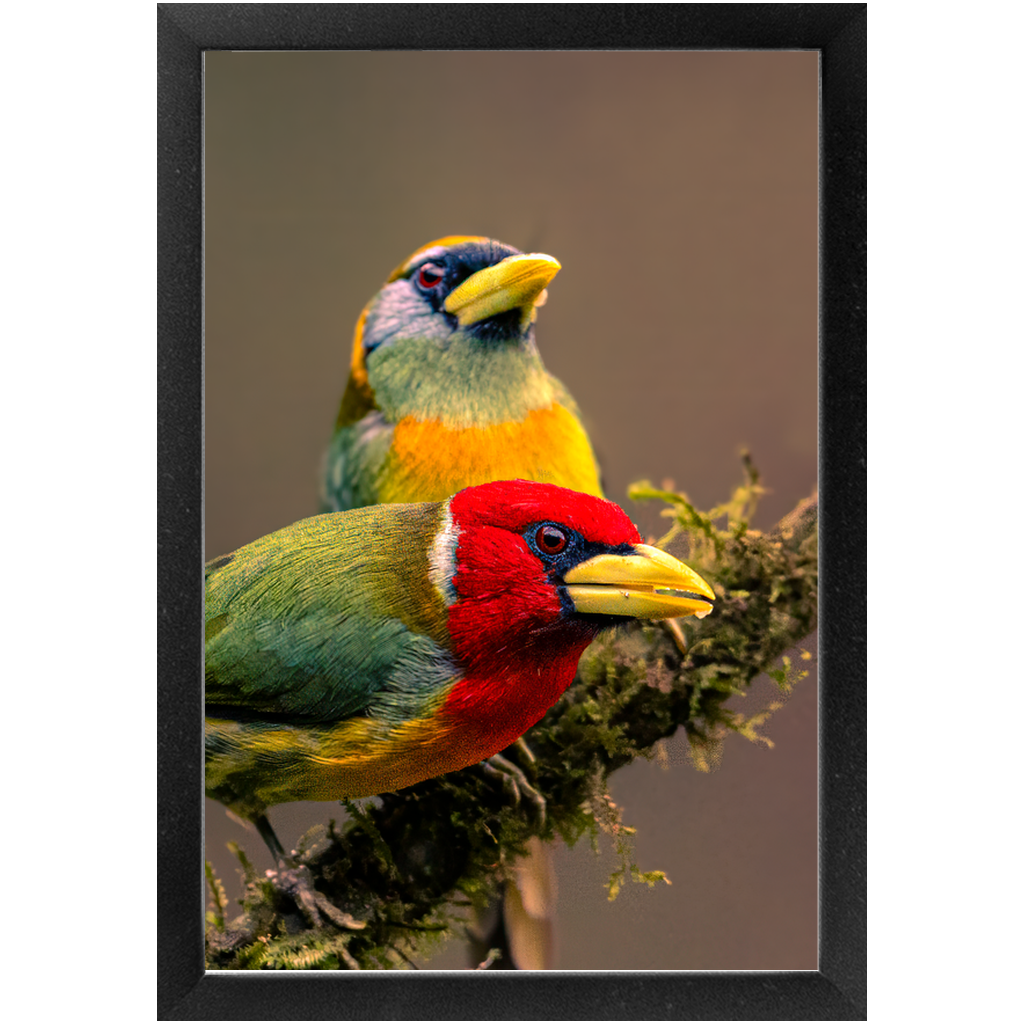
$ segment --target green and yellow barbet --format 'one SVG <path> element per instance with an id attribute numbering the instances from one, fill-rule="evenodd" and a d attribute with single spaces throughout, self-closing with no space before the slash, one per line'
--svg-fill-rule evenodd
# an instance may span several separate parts
<path id="1" fill-rule="evenodd" d="M 533 334 L 537 308 L 546 299 L 546 288 L 561 266 L 547 254 L 525 254 L 501 242 L 474 236 L 450 236 L 421 247 L 397 268 L 359 317 L 354 336 L 351 367 L 324 468 L 321 501 L 323 510 L 338 510 L 380 503 L 443 500 L 462 488 L 496 480 L 523 479 L 552 483 L 588 494 L 602 495 L 598 468 L 575 402 L 561 383 L 544 369 Z"/>

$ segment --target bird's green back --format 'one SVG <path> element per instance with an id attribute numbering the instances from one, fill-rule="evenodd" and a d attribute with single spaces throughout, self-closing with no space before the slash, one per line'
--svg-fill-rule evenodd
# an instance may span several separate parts
<path id="1" fill-rule="evenodd" d="M 206 569 L 206 699 L 208 714 L 217 717 L 273 716 L 281 721 L 333 721 L 369 709 L 382 718 L 420 715 L 434 692 L 450 682 L 456 670 L 449 655 L 444 600 L 431 582 L 428 551 L 440 524 L 441 508 L 436 503 L 411 506 L 381 506 L 305 519 L 209 563 Z"/>

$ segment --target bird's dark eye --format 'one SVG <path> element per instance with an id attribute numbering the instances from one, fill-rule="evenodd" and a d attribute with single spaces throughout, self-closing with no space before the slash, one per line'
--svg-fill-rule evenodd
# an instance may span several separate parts
<path id="1" fill-rule="evenodd" d="M 417 273 L 416 279 L 419 286 L 426 290 L 431 289 L 444 279 L 444 272 L 443 268 L 433 263 L 427 263 L 422 266 Z"/>
<path id="2" fill-rule="evenodd" d="M 535 537 L 536 543 L 541 552 L 548 554 L 558 554 L 566 547 L 567 537 L 564 531 L 554 525 L 542 525 L 537 530 Z"/>

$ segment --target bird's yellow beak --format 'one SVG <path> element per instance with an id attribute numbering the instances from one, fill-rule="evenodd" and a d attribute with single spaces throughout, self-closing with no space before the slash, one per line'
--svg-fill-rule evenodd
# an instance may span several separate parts
<path id="1" fill-rule="evenodd" d="M 537 306 L 542 305 L 546 298 L 545 288 L 561 268 L 560 263 L 548 254 L 514 254 L 496 264 L 474 273 L 450 293 L 443 306 L 447 312 L 457 316 L 460 327 L 466 327 L 500 313 L 521 307 L 523 330 L 535 318 Z"/>
<path id="2" fill-rule="evenodd" d="M 708 583 L 686 565 L 659 549 L 644 544 L 634 545 L 634 553 L 626 555 L 600 554 L 576 566 L 563 576 L 567 591 L 578 613 L 627 616 L 648 619 L 672 618 L 692 615 L 701 619 L 711 611 L 715 595 Z"/>

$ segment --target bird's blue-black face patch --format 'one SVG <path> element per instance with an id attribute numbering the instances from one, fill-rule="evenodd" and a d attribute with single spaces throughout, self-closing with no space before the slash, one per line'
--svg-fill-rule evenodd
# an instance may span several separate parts
<path id="1" fill-rule="evenodd" d="M 564 577 L 573 567 L 600 554 L 627 555 L 634 553 L 634 547 L 627 543 L 612 545 L 587 540 L 577 532 L 562 524 L 552 521 L 541 521 L 529 527 L 521 534 L 531 550 L 542 562 L 553 585 L 557 588 L 564 615 L 576 615 L 575 607 L 565 590 Z"/>
<path id="2" fill-rule="evenodd" d="M 478 271 L 498 263 L 510 256 L 520 254 L 520 250 L 502 243 L 491 241 L 486 243 L 469 242 L 447 248 L 432 249 L 424 252 L 402 277 L 412 282 L 416 292 L 427 300 L 435 312 L 446 317 L 454 328 L 458 318 L 445 312 L 443 306 L 449 294 L 464 281 Z M 518 309 L 512 309 L 469 326 L 466 330 L 482 340 L 505 340 L 520 336 L 522 332 L 521 313 Z"/>
<path id="3" fill-rule="evenodd" d="M 420 253 L 401 275 L 386 285 L 367 309 L 362 339 L 365 357 L 391 344 L 397 339 L 408 338 L 434 342 L 444 347 L 459 328 L 457 317 L 445 311 L 444 303 L 453 290 L 473 274 L 512 255 L 520 254 L 520 250 L 498 242 L 467 242 L 449 247 L 437 246 Z M 521 342 L 524 338 L 521 309 L 512 309 L 463 328 L 462 332 L 482 341 Z"/>

